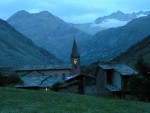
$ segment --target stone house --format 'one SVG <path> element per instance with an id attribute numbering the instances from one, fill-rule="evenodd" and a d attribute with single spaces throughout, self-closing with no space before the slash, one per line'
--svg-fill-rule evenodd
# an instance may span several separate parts
<path id="1" fill-rule="evenodd" d="M 108 65 L 104 64 L 105 65 L 100 64 L 99 67 L 99 69 L 96 79 L 97 92 L 99 96 L 103 96 L 108 97 L 116 96 L 121 98 L 122 97 L 126 94 L 128 94 L 130 91 L 130 77 L 135 75 L 136 74 L 138 73 L 135 70 L 128 66 L 123 64 L 112 65 Z"/>
<path id="2" fill-rule="evenodd" d="M 74 76 L 67 77 L 64 84 L 63 85 L 59 87 L 59 91 L 62 92 L 75 93 L 79 94 L 92 95 L 93 93 L 93 86 L 95 86 L 95 78 L 94 78 L 90 76 L 79 74 L 78 74 Z"/>

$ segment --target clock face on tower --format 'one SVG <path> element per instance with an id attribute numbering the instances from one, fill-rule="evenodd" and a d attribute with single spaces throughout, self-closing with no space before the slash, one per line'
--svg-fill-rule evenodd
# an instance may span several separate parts
<path id="1" fill-rule="evenodd" d="M 78 61 L 76 60 L 78 59 L 74 59 L 74 64 L 76 65 Z"/>

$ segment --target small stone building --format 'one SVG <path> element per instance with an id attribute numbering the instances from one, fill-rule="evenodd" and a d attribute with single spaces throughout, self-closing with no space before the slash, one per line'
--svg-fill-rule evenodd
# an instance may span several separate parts
<path id="1" fill-rule="evenodd" d="M 59 91 L 62 92 L 75 93 L 89 95 L 93 95 L 93 86 L 95 86 L 95 78 L 94 78 L 86 75 L 78 74 L 74 76 L 67 77 L 64 84 L 63 85 L 59 87 Z"/>
<path id="2" fill-rule="evenodd" d="M 136 74 L 138 73 L 135 70 L 128 66 L 123 64 L 111 65 L 101 65 L 100 63 L 99 68 L 98 74 L 96 78 L 96 84 L 99 97 L 100 96 L 110 97 L 113 96 L 122 97 L 126 94 L 130 92 L 130 77 L 135 75 Z"/>

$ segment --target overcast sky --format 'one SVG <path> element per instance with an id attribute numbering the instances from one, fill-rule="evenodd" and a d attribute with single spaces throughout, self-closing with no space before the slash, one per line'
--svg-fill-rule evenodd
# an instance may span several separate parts
<path id="1" fill-rule="evenodd" d="M 61 18 L 67 22 L 76 23 L 83 23 L 90 22 L 94 21 L 97 17 L 104 16 L 110 14 L 119 10 L 126 13 L 133 12 L 133 11 L 136 12 L 141 10 L 145 11 L 150 10 L 150 0 L 0 0 L 0 18 L 4 19 L 5 20 L 11 16 L 15 13 L 20 10 L 25 10 L 32 13 L 36 13 L 42 11 L 48 11 L 57 16 Z"/>

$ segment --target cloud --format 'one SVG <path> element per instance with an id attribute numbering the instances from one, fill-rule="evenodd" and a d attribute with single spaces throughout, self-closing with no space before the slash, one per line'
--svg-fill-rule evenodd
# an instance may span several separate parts
<path id="1" fill-rule="evenodd" d="M 62 17 L 64 20 L 70 23 L 74 22 L 75 23 L 79 23 L 77 24 L 82 23 L 86 23 L 93 22 L 98 16 L 98 15 L 91 13 L 92 14 L 88 13 L 90 14 L 75 15 L 70 16 L 66 16 Z M 81 20 L 82 20 L 82 21 L 81 22 Z"/>
<path id="2" fill-rule="evenodd" d="M 94 21 L 97 17 L 107 15 L 118 10 L 120 10 L 127 13 L 127 12 L 131 12 L 136 11 L 136 12 L 140 10 L 150 10 L 149 6 L 150 2 L 149 0 L 105 0 L 0 0 L 0 18 L 5 19 L 9 18 L 12 15 L 16 12 L 20 10 L 26 10 L 32 13 L 36 13 L 41 11 L 46 10 L 63 19 L 68 22 L 79 23 L 86 22 L 90 22 Z"/>

